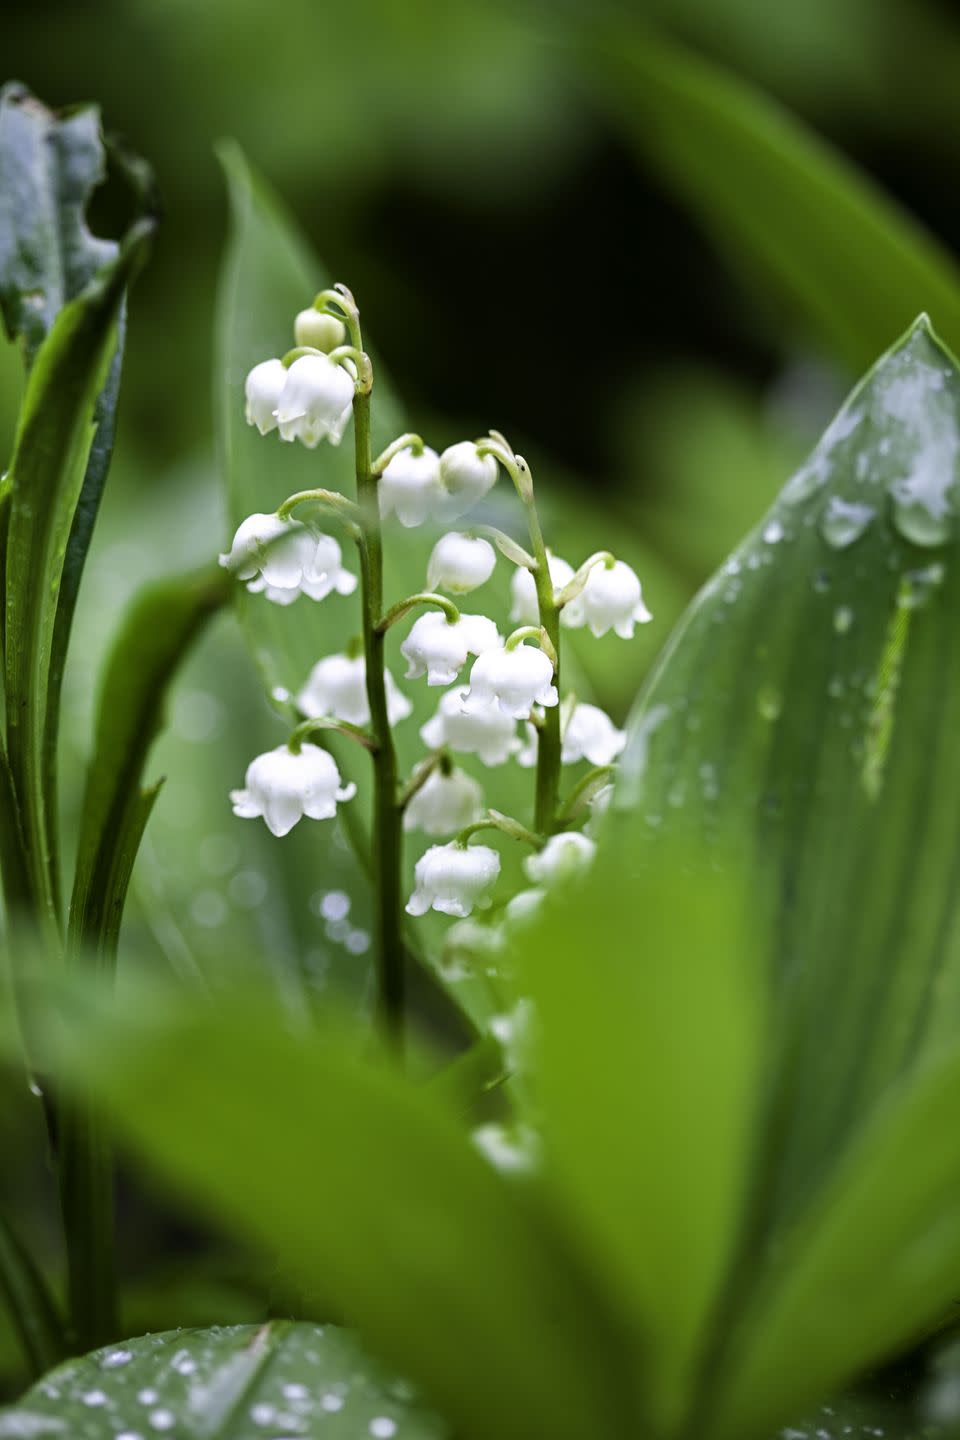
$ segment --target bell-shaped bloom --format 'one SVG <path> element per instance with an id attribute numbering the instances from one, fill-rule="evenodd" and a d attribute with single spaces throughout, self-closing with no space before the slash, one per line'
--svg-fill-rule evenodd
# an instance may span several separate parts
<path id="1" fill-rule="evenodd" d="M 244 788 L 230 792 L 234 814 L 242 818 L 262 817 L 273 835 L 285 836 L 303 816 L 313 819 L 331 819 L 336 813 L 337 802 L 348 801 L 357 792 L 354 784 L 343 785 L 337 767 L 329 752 L 305 742 L 295 754 L 285 744 L 255 758 L 247 768 Z"/>
<path id="2" fill-rule="evenodd" d="M 531 571 L 518 565 L 511 579 L 511 595 L 512 603 L 510 618 L 517 624 L 539 624 L 539 608 L 534 577 Z M 548 555 L 548 567 L 555 595 L 573 578 L 575 572 L 572 566 L 559 556 Z M 579 628 L 584 622 L 580 597 L 576 597 L 561 610 L 561 624 L 568 628 Z"/>
<path id="3" fill-rule="evenodd" d="M 563 764 L 575 764 L 585 759 L 595 766 L 611 765 L 618 757 L 626 745 L 626 733 L 616 727 L 608 715 L 599 707 L 579 701 L 568 719 L 562 737 L 561 759 Z M 527 740 L 518 753 L 518 762 L 525 767 L 532 767 L 537 763 L 538 747 L 538 734 L 534 725 L 527 725 Z"/>
<path id="4" fill-rule="evenodd" d="M 492 455 L 479 455 L 476 442 L 464 441 L 448 447 L 440 457 L 440 474 L 443 498 L 441 514 L 444 518 L 454 519 L 462 515 L 489 492 L 497 480 L 498 464 Z"/>
<path id="5" fill-rule="evenodd" d="M 287 369 L 278 357 L 258 363 L 247 375 L 245 383 L 246 420 L 248 424 L 255 425 L 263 436 L 277 427 L 276 411 L 287 380 Z"/>
<path id="6" fill-rule="evenodd" d="M 428 685 L 446 685 L 455 680 L 470 654 L 477 656 L 502 642 L 494 622 L 485 616 L 461 614 L 456 622 L 449 621 L 443 611 L 430 611 L 418 617 L 400 648 L 408 663 L 407 680 L 426 675 Z"/>
<path id="7" fill-rule="evenodd" d="M 593 861 L 596 851 L 596 843 L 587 836 L 578 832 L 571 831 L 552 835 L 542 849 L 524 860 L 523 867 L 528 878 L 536 885 L 548 889 L 562 885 L 581 876 Z"/>
<path id="8" fill-rule="evenodd" d="M 609 566 L 600 562 L 592 567 L 579 599 L 585 623 L 596 637 L 601 637 L 611 629 L 623 638 L 632 638 L 636 623 L 648 623 L 653 617 L 643 602 L 640 582 L 634 571 L 621 560 Z"/>
<path id="9" fill-rule="evenodd" d="M 288 441 L 300 440 L 307 448 L 314 449 L 322 439 L 328 439 L 332 445 L 339 445 L 351 413 L 355 389 L 354 380 L 346 369 L 322 354 L 302 356 L 292 363 L 287 372 L 287 380 L 277 406 L 277 418 L 281 439 Z"/>
<path id="10" fill-rule="evenodd" d="M 520 643 L 512 648 L 501 647 L 487 650 L 479 655 L 471 671 L 469 688 L 464 697 L 465 708 L 473 713 L 495 704 L 514 720 L 528 719 L 535 704 L 550 708 L 558 704 L 558 693 L 553 683 L 553 663 L 540 648 Z"/>
<path id="11" fill-rule="evenodd" d="M 367 725 L 371 719 L 366 687 L 366 670 L 364 656 L 351 658 L 341 653 L 323 658 L 312 668 L 305 684 L 296 697 L 297 707 L 309 718 L 331 717 L 359 726 Z M 410 715 L 413 707 L 408 698 L 401 692 L 389 671 L 385 670 L 384 674 L 389 724 L 393 725 Z"/>
<path id="12" fill-rule="evenodd" d="M 460 918 L 468 916 L 475 907 L 482 908 L 490 904 L 488 893 L 500 873 L 500 858 L 496 851 L 485 845 L 459 845 L 452 843 L 429 848 L 415 866 L 415 889 L 406 907 L 408 913 L 415 916 L 423 915 L 431 909 Z"/>
<path id="13" fill-rule="evenodd" d="M 466 594 L 488 581 L 495 567 L 495 551 L 488 541 L 457 532 L 449 532 L 438 540 L 430 556 L 427 574 L 428 585 L 431 590 L 443 589 L 453 594 Z"/>
<path id="14" fill-rule="evenodd" d="M 491 961 L 501 954 L 505 947 L 504 937 L 500 927 L 470 918 L 457 921 L 448 928 L 443 940 L 443 955 L 445 960 Z"/>
<path id="15" fill-rule="evenodd" d="M 459 753 L 476 754 L 483 764 L 492 767 L 502 764 L 520 748 L 515 722 L 498 707 L 492 706 L 477 712 L 466 712 L 460 690 L 452 690 L 441 696 L 436 714 L 420 728 L 420 736 L 428 747 L 435 750 L 444 747 Z"/>
<path id="16" fill-rule="evenodd" d="M 483 792 L 478 782 L 460 770 L 453 770 L 447 775 L 438 769 L 433 772 L 408 803 L 404 815 L 404 828 L 408 830 L 417 829 L 434 836 L 454 835 L 477 819 L 483 807 Z"/>
<path id="17" fill-rule="evenodd" d="M 220 563 L 247 583 L 247 589 L 254 593 L 263 593 L 268 600 L 283 605 L 291 604 L 302 592 L 319 601 L 334 592 L 345 595 L 352 593 L 357 587 L 357 578 L 343 568 L 341 547 L 333 537 L 312 531 L 298 522 L 280 519 L 276 514 L 254 514 L 246 519 L 238 529 L 229 552 L 220 556 Z"/>
<path id="18" fill-rule="evenodd" d="M 420 455 L 406 449 L 393 456 L 384 469 L 378 484 L 380 512 L 383 519 L 394 513 L 404 528 L 415 528 L 438 515 L 442 494 L 439 458 L 435 450 L 425 445 Z"/>

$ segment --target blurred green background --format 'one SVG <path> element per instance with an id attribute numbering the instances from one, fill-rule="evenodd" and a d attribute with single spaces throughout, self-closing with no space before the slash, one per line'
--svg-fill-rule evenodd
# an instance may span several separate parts
<path id="1" fill-rule="evenodd" d="M 632 83 L 601 57 L 666 37 L 787 108 L 864 170 L 952 252 L 960 240 L 955 194 L 960 33 L 950 6 L 929 0 L 813 0 L 781 7 L 745 0 L 653 0 L 645 6 L 561 0 L 543 4 L 461 0 L 369 0 L 361 7 L 297 0 L 271 7 L 249 0 L 4 1 L 2 67 L 53 106 L 95 99 L 107 125 L 154 165 L 165 215 L 154 257 L 133 298 L 116 459 L 85 584 L 65 694 L 65 769 L 79 803 L 97 667 L 123 601 L 144 578 L 211 557 L 228 539 L 216 465 L 212 323 L 228 210 L 214 143 L 232 136 L 276 189 L 330 268 L 358 294 L 367 331 L 419 431 L 436 444 L 496 426 L 530 457 L 543 486 L 556 549 L 578 553 L 610 540 L 639 568 L 655 619 L 633 647 L 602 646 L 590 677 L 597 699 L 621 719 L 683 604 L 760 514 L 856 377 L 849 351 L 758 264 L 738 262 L 652 158 L 659 119 L 645 116 L 642 70 Z M 223 618 L 208 633 L 178 686 L 157 767 L 169 775 L 137 869 L 126 945 L 206 990 L 228 982 L 259 948 L 285 994 L 318 993 L 330 976 L 362 998 L 366 975 L 362 940 L 366 899 L 345 841 L 325 851 L 321 877 L 313 836 L 296 833 L 280 853 L 263 831 L 233 821 L 224 795 L 256 750 L 277 742 L 277 729 L 231 621 Z M 262 1283 L 211 1257 L 208 1242 L 141 1198 L 127 1210 L 128 1329 L 252 1317 L 263 1311 Z M 4 1199 L 54 1257 L 54 1219 L 34 1199 L 45 1182 L 34 1162 L 35 1117 L 27 1096 L 0 1109 Z M 18 396 L 16 356 L 0 352 L 0 441 L 7 456 Z M 90 219 L 106 233 L 121 230 L 131 202 L 116 178 L 97 196 Z M 354 906 L 346 929 L 323 920 L 323 894 L 342 885 Z M 892 342 L 926 298 L 910 293 L 877 346 Z M 826 306 L 855 299 L 856 271 L 846 268 Z M 794 243 L 829 250 L 830 237 L 816 227 Z M 156 1256 L 178 1253 L 191 1277 L 184 1293 L 177 1265 Z M 733 192 L 742 180 L 734 167 L 714 178 Z M 778 203 L 759 186 L 756 220 Z M 15 1375 L 13 1351 L 0 1345 L 0 1369 Z"/>

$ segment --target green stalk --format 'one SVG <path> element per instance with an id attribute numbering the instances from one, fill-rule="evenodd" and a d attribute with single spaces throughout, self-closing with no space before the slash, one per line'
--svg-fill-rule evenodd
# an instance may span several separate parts
<path id="1" fill-rule="evenodd" d="M 5 1300 L 32 1378 L 38 1378 L 64 1358 L 66 1347 L 64 1334 L 54 1301 L 37 1266 L 4 1217 L 0 1214 L 0 1294 Z"/>
<path id="2" fill-rule="evenodd" d="M 545 709 L 543 725 L 539 732 L 536 779 L 534 828 L 541 834 L 549 835 L 556 830 L 561 761 L 560 704 Z M 552 645 L 556 656 L 554 682 L 559 693 L 561 683 L 560 666 L 560 613 L 555 600 L 547 553 L 531 487 L 529 495 L 521 495 L 527 514 L 532 553 L 536 562 L 534 575 L 541 627 Z"/>
<path id="3" fill-rule="evenodd" d="M 357 496 L 361 514 L 361 591 L 366 683 L 371 731 L 377 746 L 374 751 L 373 862 L 377 980 L 376 1012 L 379 1025 L 396 1042 L 401 1041 L 404 1004 L 404 954 L 401 929 L 402 921 L 401 873 L 402 847 L 402 810 L 398 797 L 396 754 L 388 714 L 384 675 L 385 637 L 380 625 L 383 609 L 383 554 L 377 482 L 373 467 L 371 445 L 370 394 L 358 390 L 354 402 Z"/>

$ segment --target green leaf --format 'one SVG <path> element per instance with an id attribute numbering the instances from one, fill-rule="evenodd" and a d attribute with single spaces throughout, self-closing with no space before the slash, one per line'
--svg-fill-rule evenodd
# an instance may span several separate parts
<path id="1" fill-rule="evenodd" d="M 7 542 L 5 663 L 8 756 L 14 787 L 19 801 L 33 887 L 38 905 L 52 917 L 55 911 L 55 861 L 46 777 L 50 696 L 59 694 L 59 677 L 52 676 L 52 653 L 64 564 L 94 436 L 97 403 L 116 344 L 116 329 L 126 287 L 142 261 L 152 227 L 145 221 L 134 227 L 115 266 L 97 275 L 81 295 L 61 309 L 29 375 L 10 471 L 11 499 Z"/>
<path id="2" fill-rule="evenodd" d="M 602 102 L 612 105 L 642 156 L 718 237 L 752 289 L 762 281 L 858 374 L 920 310 L 930 310 L 950 344 L 960 348 L 960 271 L 935 240 L 854 167 L 779 106 L 741 80 L 669 41 L 634 28 L 629 36 L 620 28 L 601 33 L 600 43 L 592 46 Z"/>
<path id="3" fill-rule="evenodd" d="M 960 447 L 960 372 L 923 319 L 870 372 L 761 523 L 698 598 L 646 688 L 633 725 L 608 844 L 640 855 L 679 835 L 699 844 L 717 861 L 732 850 L 742 858 L 729 877 L 770 924 L 768 971 L 774 994 L 773 1065 L 749 1219 L 730 1297 L 750 1289 L 758 1253 L 780 1257 L 788 1234 L 808 1218 L 874 1112 L 954 1036 L 960 1015 L 960 843 L 954 798 L 960 781 L 960 652 L 955 641 L 960 572 L 955 480 Z M 960 1274 L 947 1215 L 926 1239 L 939 1262 L 910 1289 L 893 1252 L 882 1260 L 889 1305 L 850 1287 L 849 1349 L 836 1348 L 835 1384 L 936 1317 Z M 883 1179 L 883 1205 L 907 1227 L 924 1167 L 918 1152 L 916 1176 L 902 1157 Z M 780 1347 L 776 1382 L 796 1414 L 806 1373 L 792 1342 Z M 823 1287 L 817 1298 L 822 1323 L 839 1298 Z M 750 1333 L 758 1352 L 767 1320 L 757 1319 Z M 899 1305 L 901 1328 L 880 1321 Z"/>
<path id="4" fill-rule="evenodd" d="M 719 1393 L 713 1403 L 710 1434 L 732 1440 L 759 1433 L 783 1419 L 787 1391 L 795 1413 L 862 1368 L 867 1359 L 892 1355 L 906 1340 L 918 1338 L 933 1318 L 955 1306 L 960 1267 L 960 1213 L 956 1199 L 960 1182 L 960 1148 L 952 1141 L 960 1100 L 960 1057 L 953 1055 L 932 1065 L 883 1106 L 778 1252 L 765 1266 L 752 1303 L 729 1341 Z"/>
<path id="5" fill-rule="evenodd" d="M 171 1434 L 179 1440 L 247 1440 L 252 1434 L 297 1436 L 309 1440 L 366 1440 L 379 1436 L 394 1440 L 441 1440 L 447 1432 L 440 1420 L 416 1404 L 411 1387 L 372 1363 L 354 1335 L 335 1327 L 275 1320 L 265 1324 L 168 1331 L 123 1342 L 70 1361 L 50 1373 L 14 1406 L 0 1411 L 0 1437 L 69 1435 L 72 1440 L 103 1440 L 104 1434 Z"/>
<path id="6" fill-rule="evenodd" d="M 0 308 L 9 337 L 23 337 L 28 360 L 32 361 L 62 308 L 85 288 L 98 270 L 117 261 L 118 243 L 92 235 L 86 223 L 86 209 L 93 190 L 105 179 L 105 155 L 101 139 L 99 110 L 94 106 L 80 106 L 58 117 L 35 98 L 26 87 L 13 81 L 0 89 Z"/>
<path id="7" fill-rule="evenodd" d="M 608 854 L 583 887 L 575 887 L 525 938 L 523 967 L 536 1007 L 538 1037 L 536 1091 L 542 1102 L 545 1137 L 555 1177 L 595 1255 L 596 1268 L 635 1335 L 640 1394 L 651 1433 L 673 1434 L 687 1414 L 711 1316 L 736 1243 L 750 1177 L 753 1133 L 763 1076 L 764 988 L 755 939 L 728 877 L 687 865 L 667 846 L 641 871 L 635 853 Z"/>
<path id="8" fill-rule="evenodd" d="M 70 934 L 74 943 L 113 958 L 129 875 L 156 790 L 140 790 L 148 752 L 163 724 L 166 693 L 183 659 L 211 617 L 226 603 L 232 590 L 226 573 L 215 565 L 153 584 L 137 596 L 124 618 L 106 663 L 99 698 L 95 745 L 88 774 L 82 812 L 76 871 L 70 910 Z"/>
<path id="9" fill-rule="evenodd" d="M 360 1329 L 374 1350 L 420 1383 L 465 1440 L 528 1440 L 533 1432 L 568 1440 L 619 1436 L 630 1381 L 608 1319 L 577 1259 L 575 1247 L 535 1192 L 521 1193 L 480 1158 L 444 1096 L 358 1054 L 370 1040 L 295 1030 L 263 1000 L 208 1009 L 130 994 L 120 1013 L 97 1021 L 72 1013 L 59 1041 L 64 1076 L 109 1114 L 138 1151 L 205 1210 L 279 1254 L 284 1268 Z"/>

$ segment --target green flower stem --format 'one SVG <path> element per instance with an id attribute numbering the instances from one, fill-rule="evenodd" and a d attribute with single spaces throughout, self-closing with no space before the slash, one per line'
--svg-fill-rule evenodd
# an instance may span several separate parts
<path id="1" fill-rule="evenodd" d="M 315 734 L 333 731 L 353 740 L 372 752 L 377 750 L 377 741 L 370 733 L 359 726 L 333 717 L 312 717 L 297 725 L 287 741 L 288 747 L 293 754 L 299 753 L 302 743 Z"/>
<path id="2" fill-rule="evenodd" d="M 455 624 L 460 620 L 459 608 L 451 600 L 432 592 L 421 592 L 408 597 L 391 607 L 376 623 L 377 630 L 383 634 L 412 610 L 419 606 L 435 606 L 443 611 L 449 624 Z"/>
<path id="3" fill-rule="evenodd" d="M 535 564 L 532 569 L 537 595 L 540 623 L 546 641 L 553 650 L 554 684 L 560 690 L 560 612 L 549 571 L 549 561 L 536 506 L 531 472 L 524 458 L 514 453 L 502 435 L 493 431 L 490 437 L 478 442 L 478 454 L 492 454 L 509 474 L 526 513 L 532 554 Z M 561 760 L 561 741 L 559 706 L 547 708 L 539 737 L 535 800 L 535 828 L 547 836 L 555 830 Z M 543 650 L 549 654 L 547 643 L 541 642 Z"/>
<path id="4" fill-rule="evenodd" d="M 561 823 L 566 823 L 575 817 L 580 810 L 604 784 L 608 783 L 615 770 L 614 765 L 604 765 L 593 768 L 581 778 L 570 793 L 559 814 L 558 818 Z"/>
<path id="5" fill-rule="evenodd" d="M 397 760 L 389 718 L 385 682 L 384 630 L 378 625 L 383 606 L 383 557 L 377 481 L 372 466 L 370 396 L 358 389 L 354 402 L 357 497 L 361 514 L 362 540 L 360 548 L 361 590 L 367 697 L 371 716 L 370 727 L 377 747 L 373 754 L 374 778 L 373 837 L 373 862 L 377 982 L 376 1013 L 381 1028 L 398 1046 L 402 1041 L 405 988 L 401 885 L 402 839 L 402 813 L 397 794 Z"/>
<path id="6" fill-rule="evenodd" d="M 404 451 L 409 449 L 416 455 L 422 454 L 424 447 L 424 443 L 421 436 L 411 432 L 402 435 L 392 442 L 377 458 L 373 463 L 372 468 L 374 475 L 379 477 L 391 460 Z"/>
<path id="7" fill-rule="evenodd" d="M 534 833 L 515 819 L 491 808 L 484 817 L 461 830 L 455 838 L 453 843 L 463 848 L 472 836 L 486 830 L 494 829 L 537 850 L 541 849 L 544 843 L 542 836 Z"/>
<path id="8" fill-rule="evenodd" d="M 285 499 L 278 508 L 276 513 L 279 519 L 286 520 L 290 518 L 294 509 L 303 504 L 314 503 L 332 511 L 341 519 L 349 522 L 354 538 L 359 539 L 359 531 L 357 523 L 360 517 L 358 506 L 341 494 L 324 489 L 313 489 L 294 493 Z"/>

